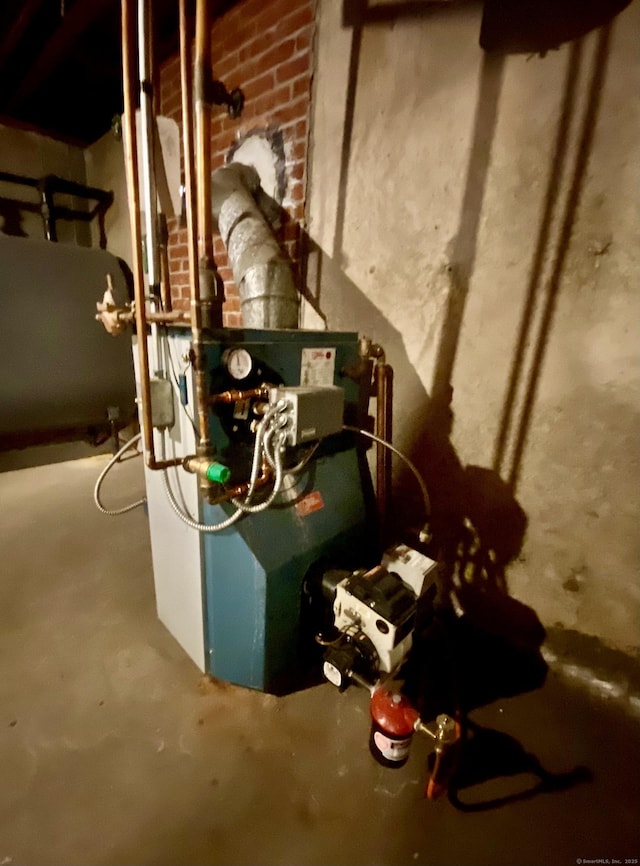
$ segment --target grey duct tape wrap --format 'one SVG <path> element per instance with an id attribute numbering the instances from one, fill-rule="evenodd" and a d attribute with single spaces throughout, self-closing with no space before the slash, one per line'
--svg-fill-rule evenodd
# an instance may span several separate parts
<path id="1" fill-rule="evenodd" d="M 283 329 L 294 329 L 298 327 L 298 297 L 289 263 L 284 257 L 272 230 L 256 202 L 256 197 L 262 192 L 257 170 L 237 162 L 212 172 L 212 211 L 227 251 L 235 282 L 239 289 L 244 326 L 248 328 Z"/>

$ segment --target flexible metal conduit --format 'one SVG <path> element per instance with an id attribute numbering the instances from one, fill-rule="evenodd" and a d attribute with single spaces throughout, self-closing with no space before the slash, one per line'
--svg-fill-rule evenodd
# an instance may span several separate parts
<path id="1" fill-rule="evenodd" d="M 244 326 L 249 328 L 294 329 L 298 327 L 298 297 L 290 267 L 283 255 L 271 228 L 259 208 L 254 197 L 260 188 L 260 181 L 256 169 L 237 162 L 214 171 L 212 178 L 212 211 L 227 250 L 235 281 L 239 289 Z"/>
<path id="2" fill-rule="evenodd" d="M 172 490 L 170 484 L 168 472 L 165 470 L 163 473 L 163 481 L 166 494 L 171 507 L 175 514 L 190 528 L 205 533 L 213 533 L 222 531 L 230 527 L 242 517 L 244 513 L 241 509 L 237 509 L 232 515 L 219 523 L 215 524 L 206 524 L 198 522 L 192 517 L 183 511 L 178 503 Z"/>
<path id="3" fill-rule="evenodd" d="M 422 494 L 425 512 L 426 522 L 420 534 L 420 541 L 427 542 L 431 539 L 429 524 L 431 517 L 431 504 L 429 494 L 425 482 L 415 464 L 402 452 L 389 442 L 370 432 L 352 425 L 343 425 L 343 429 L 360 435 L 367 438 L 385 448 L 402 460 L 413 474 L 418 483 Z"/>
<path id="4" fill-rule="evenodd" d="M 102 485 L 107 475 L 118 462 L 127 450 L 135 447 L 142 437 L 142 433 L 138 433 L 124 444 L 111 459 L 98 478 L 94 490 L 94 501 L 99 511 L 108 516 L 117 516 L 125 514 L 146 503 L 146 496 L 126 506 L 115 509 L 107 509 L 102 503 L 100 495 Z"/>
<path id="5" fill-rule="evenodd" d="M 236 508 L 235 512 L 221 522 L 214 524 L 207 524 L 199 522 L 186 511 L 181 508 L 172 490 L 168 471 L 163 473 L 165 491 L 172 509 L 177 516 L 188 526 L 193 529 L 205 533 L 214 533 L 222 531 L 228 528 L 238 521 L 245 513 L 258 513 L 268 509 L 280 491 L 284 476 L 282 450 L 277 444 L 273 456 L 275 467 L 275 476 L 273 488 L 266 500 L 255 506 L 249 505 L 256 487 L 258 468 L 260 464 L 263 447 L 264 433 L 276 413 L 283 407 L 279 404 L 270 410 L 262 421 L 255 442 L 252 469 L 251 484 L 244 500 L 232 499 L 233 504 Z M 282 431 L 278 431 L 282 437 Z"/>

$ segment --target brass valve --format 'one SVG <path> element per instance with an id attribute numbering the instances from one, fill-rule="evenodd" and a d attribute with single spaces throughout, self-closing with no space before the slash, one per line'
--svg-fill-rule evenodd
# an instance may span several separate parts
<path id="1" fill-rule="evenodd" d="M 119 307 L 115 302 L 113 291 L 113 285 L 111 275 L 107 273 L 106 277 L 107 287 L 104 293 L 102 302 L 96 304 L 97 313 L 95 317 L 97 321 L 101 321 L 108 333 L 114 336 L 124 333 L 130 325 L 133 318 L 133 312 L 131 304 L 127 304 L 123 307 Z"/>
<path id="2" fill-rule="evenodd" d="M 184 459 L 183 464 L 184 469 L 189 472 L 197 475 L 202 479 L 212 483 L 225 484 L 230 480 L 231 472 L 228 467 L 207 457 L 199 456 L 189 456 Z"/>

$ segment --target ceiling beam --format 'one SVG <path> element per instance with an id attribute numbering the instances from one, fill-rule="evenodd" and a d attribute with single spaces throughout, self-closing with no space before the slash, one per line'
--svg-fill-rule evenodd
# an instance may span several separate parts
<path id="1" fill-rule="evenodd" d="M 82 37 L 83 33 L 111 7 L 115 5 L 116 0 L 84 0 L 84 2 L 76 2 L 67 13 L 45 46 L 39 57 L 8 100 L 7 111 L 13 110 L 30 97 L 50 75 L 71 50 L 75 42 Z"/>
<path id="2" fill-rule="evenodd" d="M 4 67 L 17 47 L 25 31 L 43 4 L 45 0 L 27 0 L 23 4 L 11 26 L 8 28 L 0 42 L 0 71 Z"/>

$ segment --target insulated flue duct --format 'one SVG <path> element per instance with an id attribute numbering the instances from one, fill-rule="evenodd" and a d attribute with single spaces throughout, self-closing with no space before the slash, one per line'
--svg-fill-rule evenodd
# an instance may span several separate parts
<path id="1" fill-rule="evenodd" d="M 256 198 L 262 191 L 256 169 L 237 162 L 217 170 L 212 175 L 212 209 L 221 236 L 226 247 L 235 282 L 239 289 L 244 326 L 248 328 L 289 329 L 298 328 L 298 297 L 289 263 L 284 257 L 272 230 L 256 202 Z"/>

